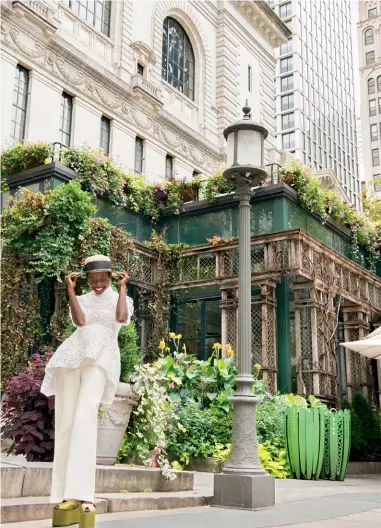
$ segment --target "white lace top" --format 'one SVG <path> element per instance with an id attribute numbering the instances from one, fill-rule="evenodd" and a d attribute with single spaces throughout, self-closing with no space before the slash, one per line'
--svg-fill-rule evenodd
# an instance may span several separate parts
<path id="1" fill-rule="evenodd" d="M 120 375 L 120 355 L 118 345 L 118 334 L 122 325 L 116 322 L 116 310 L 119 294 L 110 287 L 99 296 L 93 292 L 77 297 L 80 306 L 86 318 L 86 325 L 76 329 L 74 333 L 60 345 L 46 366 L 45 376 L 40 391 L 47 396 L 55 395 L 55 369 L 60 368 L 78 368 L 83 360 L 87 358 L 93 359 L 95 364 L 105 370 L 108 379 L 101 403 L 106 404 L 112 403 Z M 129 323 L 134 310 L 132 299 L 127 296 L 128 320 L 125 324 Z"/>

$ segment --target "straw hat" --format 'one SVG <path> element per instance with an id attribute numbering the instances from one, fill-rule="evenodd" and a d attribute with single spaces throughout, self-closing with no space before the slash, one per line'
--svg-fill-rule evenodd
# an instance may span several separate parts
<path id="1" fill-rule="evenodd" d="M 111 265 L 111 261 L 109 257 L 102 255 L 93 255 L 95 256 L 88 257 L 85 261 L 82 271 L 83 273 L 94 272 L 112 272 Z"/>

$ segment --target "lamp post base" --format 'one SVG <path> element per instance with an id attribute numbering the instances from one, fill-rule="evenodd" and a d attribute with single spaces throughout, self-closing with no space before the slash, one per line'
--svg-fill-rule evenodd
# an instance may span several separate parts
<path id="1" fill-rule="evenodd" d="M 274 477 L 267 475 L 226 474 L 214 474 L 214 490 L 213 505 L 219 507 L 250 510 L 254 510 L 271 507 L 275 505 L 275 481 Z"/>

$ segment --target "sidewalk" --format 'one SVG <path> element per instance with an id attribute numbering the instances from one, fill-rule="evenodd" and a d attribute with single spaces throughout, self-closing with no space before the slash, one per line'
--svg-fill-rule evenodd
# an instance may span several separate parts
<path id="1" fill-rule="evenodd" d="M 176 510 L 135 512 L 97 515 L 97 528 L 170 528 L 234 528 L 281 528 L 285 527 L 294 528 L 381 528 L 381 475 L 374 475 L 354 478 L 348 478 L 343 482 L 320 481 L 316 482 L 290 480 L 276 481 L 276 496 L 277 504 L 274 508 L 252 512 L 207 507 Z M 205 495 L 212 494 L 213 475 L 207 474 L 199 474 L 195 473 L 195 490 Z M 51 520 L 1 525 L 1 528 L 47 528 L 51 526 Z"/>

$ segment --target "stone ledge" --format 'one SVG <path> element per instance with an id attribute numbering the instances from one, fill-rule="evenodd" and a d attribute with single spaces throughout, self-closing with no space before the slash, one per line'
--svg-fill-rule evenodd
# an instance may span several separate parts
<path id="1" fill-rule="evenodd" d="M 347 471 L 346 476 L 360 475 L 381 475 L 381 461 L 375 462 L 349 462 Z"/>
<path id="2" fill-rule="evenodd" d="M 193 490 L 194 478 L 193 473 L 184 471 L 176 472 L 176 479 L 168 480 L 161 475 L 161 470 L 141 467 L 128 467 L 121 465 L 113 466 L 97 466 L 96 479 L 96 493 L 118 493 L 123 489 L 133 492 L 142 492 L 146 489 L 150 489 L 154 492 L 180 492 Z M 6 463 L 0 468 L 1 482 L 1 496 L 5 498 L 28 497 L 37 497 L 50 496 L 52 464 L 46 463 L 30 463 L 24 462 Z"/>
<path id="3" fill-rule="evenodd" d="M 169 493 L 165 494 L 151 493 L 103 494 L 98 497 L 108 501 L 108 509 L 109 513 L 114 513 L 132 511 L 159 510 L 206 506 L 210 504 L 212 500 L 212 495 L 205 495 L 195 491 L 190 491 L 186 492 Z"/>
<path id="4" fill-rule="evenodd" d="M 212 499 L 211 493 L 207 494 L 203 494 L 196 492 L 189 491 L 183 492 L 162 494 L 156 493 L 149 493 L 103 494 L 96 498 L 97 514 L 151 510 L 158 510 L 175 509 L 205 506 L 210 504 Z M 1 520 L 3 524 L 8 523 L 30 521 L 42 520 L 51 518 L 53 505 L 50 502 L 48 497 L 27 497 L 23 498 L 2 499 L 1 508 Z"/>

